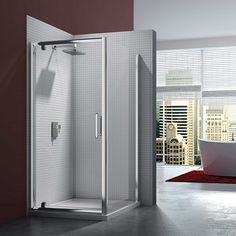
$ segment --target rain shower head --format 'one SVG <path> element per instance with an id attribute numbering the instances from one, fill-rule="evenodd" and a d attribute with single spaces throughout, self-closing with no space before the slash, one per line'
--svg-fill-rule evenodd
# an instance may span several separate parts
<path id="1" fill-rule="evenodd" d="M 64 49 L 63 52 L 69 54 L 73 56 L 78 55 L 85 55 L 85 53 L 79 51 L 74 47 L 75 48 L 68 49 Z"/>
<path id="2" fill-rule="evenodd" d="M 74 44 L 72 48 L 70 48 L 62 50 L 63 52 L 69 54 L 73 56 L 78 55 L 84 55 L 86 54 L 77 50 L 77 44 Z"/>

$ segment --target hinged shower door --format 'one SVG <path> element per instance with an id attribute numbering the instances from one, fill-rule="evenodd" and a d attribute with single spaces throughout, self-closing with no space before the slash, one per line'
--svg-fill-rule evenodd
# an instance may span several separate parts
<path id="1" fill-rule="evenodd" d="M 44 210 L 49 209 L 74 210 L 81 212 L 106 213 L 107 199 L 107 128 L 106 93 L 107 73 L 106 38 L 97 38 L 95 39 L 79 39 L 76 43 L 60 45 L 57 40 L 52 42 L 43 49 L 36 44 L 32 44 L 31 49 L 31 208 Z"/>

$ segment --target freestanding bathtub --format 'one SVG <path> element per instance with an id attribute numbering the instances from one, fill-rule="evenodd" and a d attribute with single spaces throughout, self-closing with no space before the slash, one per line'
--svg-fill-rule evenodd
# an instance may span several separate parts
<path id="1" fill-rule="evenodd" d="M 223 176 L 236 177 L 236 142 L 224 141 L 208 141 L 200 139 L 199 138 L 199 143 L 200 147 L 201 157 L 204 173 L 206 175 Z"/>

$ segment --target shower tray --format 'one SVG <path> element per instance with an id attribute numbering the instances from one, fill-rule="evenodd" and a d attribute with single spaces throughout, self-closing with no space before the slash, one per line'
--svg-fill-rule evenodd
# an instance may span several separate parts
<path id="1" fill-rule="evenodd" d="M 30 215 L 45 216 L 51 217 L 66 218 L 74 218 L 92 220 L 107 220 L 113 217 L 135 208 L 141 203 L 127 200 L 109 200 L 107 214 L 103 214 L 101 208 L 101 200 L 95 199 L 72 198 L 67 200 L 47 205 L 43 208 L 35 209 L 31 211 Z"/>

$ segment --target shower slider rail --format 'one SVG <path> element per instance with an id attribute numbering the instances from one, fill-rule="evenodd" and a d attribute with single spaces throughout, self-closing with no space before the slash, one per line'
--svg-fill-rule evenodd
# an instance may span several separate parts
<path id="1" fill-rule="evenodd" d="M 92 42 L 100 41 L 103 39 L 100 37 L 96 37 L 98 38 L 86 38 L 66 40 L 62 40 L 50 41 L 43 41 L 38 43 L 39 47 L 40 45 L 42 50 L 46 50 L 46 46 L 53 45 L 71 44 L 74 44 L 84 42 L 89 42 L 93 41 Z"/>

